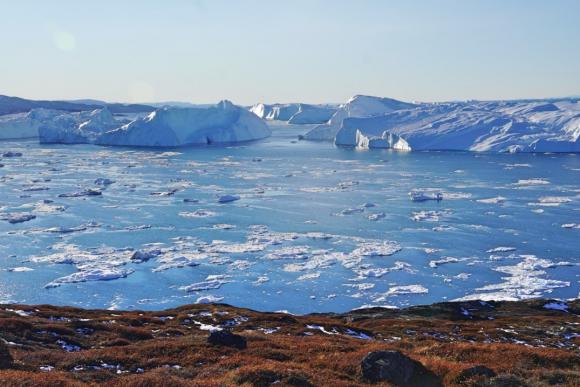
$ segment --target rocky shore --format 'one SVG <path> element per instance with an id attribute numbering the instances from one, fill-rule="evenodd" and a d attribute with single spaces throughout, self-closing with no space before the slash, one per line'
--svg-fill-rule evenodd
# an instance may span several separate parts
<path id="1" fill-rule="evenodd" d="M 453 302 L 397 309 L 361 309 L 342 314 L 317 314 L 298 316 L 282 313 L 265 313 L 220 304 L 183 306 L 179 308 L 153 312 L 137 311 L 89 310 L 45 305 L 0 305 L 0 386 L 74 385 L 161 386 L 197 385 L 202 386 L 242 385 L 251 386 L 354 386 L 370 384 L 412 386 L 541 386 L 546 385 L 571 386 L 580 385 L 580 300 L 565 302 L 543 299 L 515 302 Z"/>

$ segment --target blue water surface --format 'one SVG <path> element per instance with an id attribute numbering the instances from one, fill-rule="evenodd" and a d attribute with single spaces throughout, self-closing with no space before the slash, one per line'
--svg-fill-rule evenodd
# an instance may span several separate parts
<path id="1" fill-rule="evenodd" d="M 580 266 L 580 156 L 573 154 L 497 154 L 458 152 L 402 152 L 338 148 L 330 144 L 295 140 L 311 127 L 273 124 L 274 135 L 265 141 L 225 147 L 195 147 L 169 150 L 101 147 L 89 145 L 40 145 L 33 141 L 0 141 L 0 152 L 22 152 L 22 157 L 0 158 L 0 214 L 31 213 L 37 218 L 21 223 L 0 222 L 0 302 L 45 303 L 96 308 L 161 309 L 212 298 L 233 305 L 267 311 L 287 310 L 293 313 L 344 311 L 367 305 L 401 306 L 457 299 L 464 297 L 514 299 L 537 297 L 576 298 L 579 293 Z M 213 253 L 189 265 L 159 271 L 159 257 L 138 261 L 109 262 L 138 250 L 179 248 L 177 253 L 188 256 L 221 244 L 244 247 L 257 231 L 267 240 L 260 251 Z M 82 264 L 57 260 L 66 249 L 81 258 L 85 252 L 99 252 L 94 267 L 102 263 L 127 272 L 124 278 L 57 283 L 59 279 L 83 270 Z M 356 255 L 355 249 L 385 243 L 401 248 L 386 255 Z M 416 202 L 409 199 L 410 190 L 443 191 L 444 200 Z M 101 196 L 58 197 L 89 188 L 102 189 Z M 209 281 L 211 289 L 193 291 L 179 288 Z M 241 200 L 222 204 L 217 199 L 224 194 L 237 195 Z M 115 181 L 104 188 L 94 183 L 98 177 Z"/>

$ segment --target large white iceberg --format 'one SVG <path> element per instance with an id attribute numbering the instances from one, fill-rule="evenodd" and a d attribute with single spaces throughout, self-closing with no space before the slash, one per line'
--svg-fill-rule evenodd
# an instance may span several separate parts
<path id="1" fill-rule="evenodd" d="M 26 113 L 21 113 L 9 114 L 0 116 L 0 139 L 14 139 L 37 138 L 38 136 L 39 127 L 44 123 L 63 113 L 62 111 L 44 109 L 34 109 Z"/>
<path id="2" fill-rule="evenodd" d="M 89 112 L 69 113 L 61 112 L 40 121 L 38 125 L 38 135 L 40 143 L 89 143 L 103 145 L 136 146 L 159 147 L 210 144 L 233 143 L 261 139 L 269 136 L 271 132 L 264 121 L 242 108 L 234 105 L 228 101 L 223 101 L 214 106 L 189 108 L 163 107 L 144 117 L 138 117 L 132 121 L 114 117 L 106 107 Z"/>
<path id="3" fill-rule="evenodd" d="M 251 107 L 249 110 L 259 117 L 268 120 L 273 120 L 286 121 L 291 124 L 319 124 L 327 122 L 337 110 L 336 106 L 326 105 L 315 105 L 299 103 L 283 104 L 266 104 L 260 103 Z"/>
<path id="4" fill-rule="evenodd" d="M 167 107 L 156 110 L 144 118 L 139 118 L 117 129 L 103 133 L 95 140 L 95 144 L 108 145 L 139 146 L 173 146 L 217 144 L 242 142 L 261 139 L 270 136 L 271 132 L 263 120 L 245 109 L 234 105 L 228 101 L 222 101 L 215 106 L 204 108 L 181 108 Z"/>
<path id="5" fill-rule="evenodd" d="M 304 139 L 311 140 L 333 140 L 342 126 L 344 120 L 350 117 L 371 117 L 383 115 L 395 111 L 403 109 L 411 109 L 416 105 L 389 98 L 385 98 L 361 95 L 356 95 L 339 108 L 332 116 L 328 122 L 316 127 L 304 135 Z"/>
<path id="6" fill-rule="evenodd" d="M 38 132 L 40 143 L 93 143 L 100 135 L 109 130 L 115 129 L 125 122 L 114 118 L 110 111 L 105 107 L 94 111 L 74 113 L 62 113 L 43 122 L 40 126 Z"/>
<path id="7" fill-rule="evenodd" d="M 478 101 L 439 103 L 425 103 L 372 116 L 360 117 L 347 116 L 334 126 L 330 124 L 317 127 L 303 137 L 306 139 L 331 140 L 338 145 L 365 148 L 387 148 L 399 150 L 451 150 L 513 152 L 580 152 L 580 104 L 578 100 L 562 100 L 560 101 L 500 101 L 482 102 Z"/>

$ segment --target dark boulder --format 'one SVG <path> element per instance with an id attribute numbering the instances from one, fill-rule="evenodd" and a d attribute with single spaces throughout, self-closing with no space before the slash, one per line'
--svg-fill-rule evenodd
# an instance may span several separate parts
<path id="1" fill-rule="evenodd" d="M 0 339 L 0 370 L 3 369 L 8 369 L 13 367 L 14 366 L 14 362 L 7 345 Z"/>
<path id="2" fill-rule="evenodd" d="M 376 351 L 370 353 L 362 360 L 361 367 L 362 375 L 365 380 L 372 383 L 385 382 L 400 386 L 419 386 L 423 387 L 438 386 L 442 386 L 441 382 L 431 371 L 427 369 L 419 362 L 412 359 L 400 352 L 396 351 Z"/>
<path id="3" fill-rule="evenodd" d="M 496 372 L 489 368 L 481 365 L 476 366 L 465 369 L 461 372 L 457 378 L 457 381 L 461 382 L 470 379 L 478 377 L 492 378 L 496 376 Z"/>
<path id="4" fill-rule="evenodd" d="M 246 349 L 247 345 L 246 339 L 240 335 L 234 334 L 228 331 L 212 331 L 207 340 L 209 344 L 214 345 L 231 347 L 239 349 Z"/>

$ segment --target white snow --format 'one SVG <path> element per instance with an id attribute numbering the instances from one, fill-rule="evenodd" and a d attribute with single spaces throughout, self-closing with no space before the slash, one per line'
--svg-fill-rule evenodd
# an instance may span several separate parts
<path id="1" fill-rule="evenodd" d="M 560 103 L 550 103 L 543 101 L 477 101 L 434 103 L 406 104 L 398 101 L 381 103 L 381 98 L 356 96 L 338 110 L 328 123 L 318 126 L 303 136 L 304 139 L 334 141 L 337 145 L 352 146 L 363 148 L 386 148 L 402 150 L 454 150 L 512 152 L 580 152 L 580 117 L 572 104 Z"/>
<path id="2" fill-rule="evenodd" d="M 415 294 L 425 294 L 429 292 L 428 289 L 423 286 L 418 284 L 410 285 L 398 286 L 390 287 L 389 290 L 379 297 L 374 300 L 376 302 L 382 302 L 386 301 L 389 297 L 393 296 Z"/>

